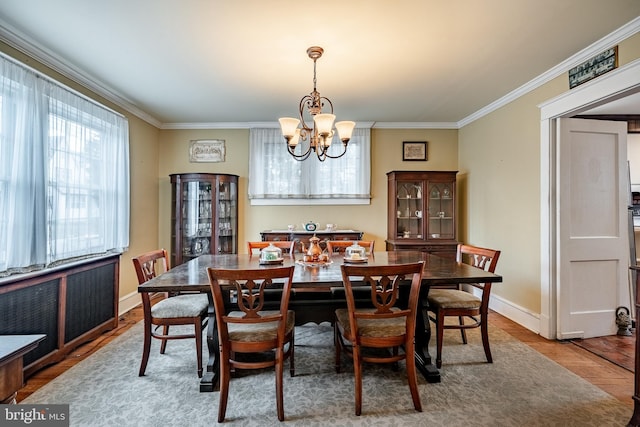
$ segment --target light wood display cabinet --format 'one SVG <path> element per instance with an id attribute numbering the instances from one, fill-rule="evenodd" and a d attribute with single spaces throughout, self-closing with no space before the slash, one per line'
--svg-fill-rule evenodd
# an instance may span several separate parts
<path id="1" fill-rule="evenodd" d="M 170 175 L 172 187 L 172 208 L 171 212 L 172 232 L 171 264 L 175 266 L 204 254 L 237 254 L 238 226 L 238 176 L 227 174 L 185 173 Z"/>
<path id="2" fill-rule="evenodd" d="M 388 221 L 386 246 L 387 250 L 418 250 L 442 256 L 455 257 L 457 244 L 456 191 L 456 177 L 457 171 L 392 171 L 387 173 L 388 179 Z"/>

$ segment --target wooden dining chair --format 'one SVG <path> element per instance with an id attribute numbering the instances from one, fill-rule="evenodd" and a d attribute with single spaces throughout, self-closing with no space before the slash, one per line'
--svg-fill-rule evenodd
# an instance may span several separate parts
<path id="1" fill-rule="evenodd" d="M 284 360 L 289 359 L 291 377 L 295 374 L 294 359 L 294 334 L 295 316 L 293 310 L 288 310 L 294 266 L 266 269 L 236 270 L 207 268 L 213 296 L 219 343 L 220 377 L 220 391 L 218 417 L 218 422 L 223 422 L 225 418 L 231 372 L 231 368 L 246 369 L 257 369 L 274 366 L 276 379 L 276 396 L 277 416 L 280 421 L 284 421 L 283 386 Z M 266 289 L 275 286 L 282 289 L 278 310 L 264 310 Z M 274 358 L 252 360 L 236 356 L 243 353 L 259 353 L 275 351 Z"/>
<path id="2" fill-rule="evenodd" d="M 296 241 L 248 241 L 247 244 L 248 253 L 250 257 L 267 247 L 271 244 L 276 247 L 280 248 L 283 252 L 283 256 L 288 256 L 293 258 L 296 251 Z"/>
<path id="3" fill-rule="evenodd" d="M 141 292 L 144 320 L 144 333 L 143 354 L 138 376 L 144 376 L 149 357 L 152 337 L 161 340 L 160 353 L 164 354 L 166 349 L 167 341 L 179 339 L 195 339 L 198 377 L 202 377 L 203 370 L 202 363 L 202 332 L 207 323 L 207 311 L 209 303 L 207 295 L 199 293 L 183 294 L 171 296 L 165 294 L 163 299 L 152 305 L 150 293 L 146 292 Z M 159 249 L 142 254 L 132 259 L 139 283 L 142 284 L 169 270 L 170 266 L 167 251 L 163 249 Z M 194 334 L 183 333 L 177 334 L 170 334 L 169 328 L 176 325 L 192 325 L 194 329 Z M 162 326 L 162 332 L 157 331 Z"/>
<path id="4" fill-rule="evenodd" d="M 375 241 L 367 241 L 359 240 L 355 241 L 347 240 L 328 240 L 327 243 L 327 249 L 330 254 L 339 253 L 344 253 L 348 247 L 353 245 L 355 243 L 365 248 L 368 254 L 374 253 L 374 247 Z"/>
<path id="5" fill-rule="evenodd" d="M 382 266 L 361 266 L 342 264 L 341 269 L 348 308 L 340 308 L 335 311 L 334 331 L 336 372 L 340 371 L 341 356 L 342 351 L 353 359 L 355 382 L 355 415 L 360 416 L 362 408 L 362 374 L 363 362 L 382 363 L 395 363 L 405 359 L 408 382 L 415 410 L 421 412 L 422 408 L 417 383 L 417 378 L 414 343 L 417 310 L 424 263 L 417 263 Z M 356 284 L 360 286 L 368 286 L 370 290 L 370 300 L 373 308 L 357 308 L 352 287 Z M 405 307 L 400 305 L 400 283 L 404 280 L 410 281 L 409 297 Z M 387 353 L 367 353 L 367 349 L 389 349 Z"/>
<path id="6" fill-rule="evenodd" d="M 488 334 L 488 323 L 489 303 L 491 288 L 491 283 L 471 283 L 465 287 L 458 285 L 458 289 L 430 289 L 428 296 L 428 309 L 435 316 L 429 316 L 436 326 L 437 347 L 436 366 L 441 369 L 442 363 L 442 352 L 444 333 L 444 329 L 455 329 L 460 330 L 463 343 L 467 345 L 466 329 L 480 328 L 485 355 L 488 363 L 493 363 Z M 458 262 L 463 262 L 492 273 L 495 271 L 501 251 L 469 245 L 458 244 L 456 258 Z M 458 323 L 445 323 L 445 318 L 449 316 L 458 317 Z M 477 296 L 471 292 L 472 289 L 478 289 L 481 295 Z M 472 323 L 465 323 L 465 319 L 471 319 Z"/>

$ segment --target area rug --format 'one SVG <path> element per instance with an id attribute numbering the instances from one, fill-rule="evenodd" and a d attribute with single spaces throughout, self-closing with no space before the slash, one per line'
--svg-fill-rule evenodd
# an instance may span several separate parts
<path id="1" fill-rule="evenodd" d="M 286 368 L 284 381 L 285 423 L 280 423 L 276 417 L 274 373 L 269 370 L 244 372 L 231 380 L 226 426 L 302 425 L 307 426 L 578 426 L 625 426 L 631 417 L 631 408 L 497 328 L 490 329 L 494 364 L 486 363 L 478 334 L 469 333 L 469 345 L 462 345 L 457 334 L 448 334 L 443 353 L 442 383 L 431 384 L 419 377 L 419 387 L 423 408 L 421 414 L 413 409 L 403 364 L 395 371 L 389 366 L 366 365 L 364 370 L 363 407 L 361 416 L 354 416 L 354 386 L 352 365 L 345 360 L 342 373 L 336 374 L 333 361 L 334 354 L 332 330 L 329 324 L 310 324 L 296 328 L 296 376 L 290 377 Z M 200 393 L 192 342 L 181 341 L 169 342 L 166 355 L 160 355 L 155 341 L 145 377 L 137 376 L 142 346 L 142 325 L 138 324 L 87 359 L 81 362 L 31 395 L 21 403 L 40 404 L 70 403 L 70 425 L 75 426 L 209 426 L 217 424 L 218 393 Z"/>

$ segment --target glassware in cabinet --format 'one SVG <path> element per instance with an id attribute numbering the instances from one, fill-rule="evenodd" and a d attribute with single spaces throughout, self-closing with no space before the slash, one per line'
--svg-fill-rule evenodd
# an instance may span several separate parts
<path id="1" fill-rule="evenodd" d="M 237 180 L 220 180 L 218 184 L 218 193 L 219 211 L 217 217 L 217 227 L 218 240 L 217 253 L 237 253 Z"/>
<path id="2" fill-rule="evenodd" d="M 423 191 L 423 183 L 420 181 L 402 181 L 398 183 L 396 195 L 396 212 L 395 216 L 396 220 L 395 228 L 396 232 L 396 237 L 405 239 L 416 238 L 421 239 L 423 236 L 423 207 L 424 205 L 422 197 Z"/>
<path id="3" fill-rule="evenodd" d="M 453 184 L 446 182 L 428 182 L 429 198 L 429 204 L 428 239 L 441 239 L 448 240 L 455 239 L 455 216 L 453 192 Z"/>
<path id="4" fill-rule="evenodd" d="M 184 173 L 170 175 L 172 187 L 172 246 L 171 251 L 172 265 L 177 265 L 204 254 L 215 253 L 237 253 L 237 176 L 224 174 Z"/>

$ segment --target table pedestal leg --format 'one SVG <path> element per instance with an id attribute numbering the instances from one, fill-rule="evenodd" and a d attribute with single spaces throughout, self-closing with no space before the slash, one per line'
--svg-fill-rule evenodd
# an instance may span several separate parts
<path id="1" fill-rule="evenodd" d="M 418 306 L 416 322 L 415 341 L 415 353 L 416 365 L 428 383 L 439 383 L 441 380 L 440 373 L 436 366 L 432 364 L 432 360 L 428 350 L 428 346 L 431 335 L 431 329 L 428 317 L 424 313 L 424 308 L 422 302 L 420 301 Z"/>
<path id="2" fill-rule="evenodd" d="M 218 348 L 219 346 L 217 328 L 214 309 L 213 306 L 212 295 L 208 293 L 209 299 L 207 335 L 207 344 L 209 356 L 207 362 L 206 369 L 200 381 L 200 392 L 208 392 L 219 391 L 219 353 Z"/>

